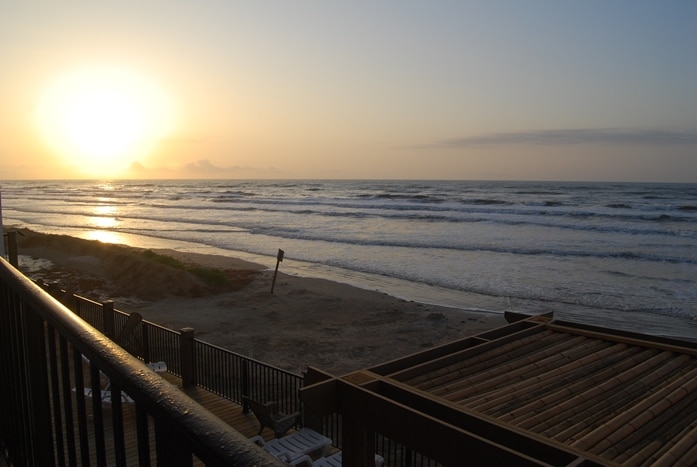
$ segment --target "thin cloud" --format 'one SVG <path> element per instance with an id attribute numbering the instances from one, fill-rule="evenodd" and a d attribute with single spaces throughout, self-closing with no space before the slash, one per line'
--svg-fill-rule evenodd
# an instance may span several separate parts
<path id="1" fill-rule="evenodd" d="M 207 159 L 202 159 L 184 165 L 173 167 L 147 167 L 137 161 L 133 162 L 129 168 L 128 174 L 135 177 L 151 177 L 156 178 L 160 177 L 173 178 L 247 178 L 251 177 L 260 178 L 272 176 L 276 176 L 281 173 L 278 169 L 271 167 L 265 168 L 242 166 L 237 165 L 233 166 L 220 166 L 216 165 Z"/>
<path id="2" fill-rule="evenodd" d="M 275 173 L 279 171 L 273 167 L 263 168 L 237 165 L 231 166 L 218 166 L 212 163 L 207 159 L 202 159 L 195 162 L 189 163 L 182 167 L 183 170 L 190 173 L 205 173 L 217 175 L 225 174 L 226 175 L 245 173 Z"/>
<path id="3" fill-rule="evenodd" d="M 635 130 L 621 129 L 553 129 L 521 132 L 495 133 L 484 135 L 449 139 L 436 142 L 429 146 L 433 147 L 454 148 L 471 146 L 521 144 L 534 145 L 566 145 L 589 144 L 618 145 L 692 145 L 697 144 L 697 131 L 677 131 L 650 129 L 639 129 Z"/>
<path id="4" fill-rule="evenodd" d="M 184 166 L 184 169 L 188 171 L 205 172 L 217 171 L 224 170 L 228 170 L 221 167 L 216 166 L 206 159 L 202 159 L 195 162 L 189 163 Z"/>

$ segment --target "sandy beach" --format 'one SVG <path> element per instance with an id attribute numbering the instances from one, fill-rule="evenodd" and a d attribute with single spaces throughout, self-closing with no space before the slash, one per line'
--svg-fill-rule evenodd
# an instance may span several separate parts
<path id="1" fill-rule="evenodd" d="M 146 320 L 177 330 L 186 327 L 194 328 L 199 339 L 292 371 L 312 366 L 337 374 L 343 374 L 506 324 L 503 315 L 471 312 L 401 300 L 382 293 L 321 279 L 292 276 L 283 273 L 283 262 L 271 294 L 275 258 L 270 258 L 270 264 L 256 264 L 225 256 L 184 253 L 173 250 L 146 250 L 65 236 L 41 234 L 24 230 L 18 238 L 21 270 L 31 278 L 59 284 L 62 288 L 98 301 L 113 299 L 117 309 L 127 312 L 139 311 Z"/>

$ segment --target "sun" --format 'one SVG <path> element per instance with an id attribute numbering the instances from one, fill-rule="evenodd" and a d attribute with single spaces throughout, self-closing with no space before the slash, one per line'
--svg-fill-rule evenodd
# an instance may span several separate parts
<path id="1" fill-rule="evenodd" d="M 129 70 L 107 67 L 94 67 L 80 69 L 64 75 L 52 82 L 39 99 L 37 118 L 40 130 L 51 148 L 82 173 L 102 177 L 108 177 L 126 169 L 132 162 L 148 154 L 159 140 L 173 129 L 173 112 L 172 105 L 162 89 L 142 75 Z"/>

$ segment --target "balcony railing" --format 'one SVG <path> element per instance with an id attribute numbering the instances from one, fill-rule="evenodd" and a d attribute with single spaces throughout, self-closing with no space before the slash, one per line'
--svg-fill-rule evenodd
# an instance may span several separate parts
<path id="1" fill-rule="evenodd" d="M 143 319 L 129 344 L 129 351 L 146 362 L 163 361 L 167 363 L 168 371 L 177 376 L 181 377 L 185 386 L 198 386 L 229 400 L 245 406 L 243 395 L 259 401 L 275 401 L 281 410 L 287 413 L 299 412 L 301 407 L 298 391 L 302 384 L 302 376 L 194 338 L 194 329 L 186 328 L 176 332 Z M 108 335 L 118 335 L 125 326 L 129 315 L 114 308 L 113 302 L 98 303 L 83 297 L 69 294 L 70 306 L 83 319 Z"/>
<path id="2" fill-rule="evenodd" d="M 26 466 L 79 465 L 127 465 L 126 456 L 137 450 L 138 465 L 147 466 L 153 462 L 159 465 L 190 466 L 196 461 L 210 466 L 283 465 L 255 447 L 243 436 L 147 368 L 141 359 L 129 353 L 68 309 L 0 258 L 0 432 L 1 453 L 14 465 Z M 175 352 L 167 353 L 176 339 L 163 328 L 149 326 L 139 339 L 148 360 L 164 359 L 174 372 L 190 371 L 196 364 L 182 362 Z M 136 440 L 126 439 L 122 398 L 124 392 L 135 402 Z M 111 409 L 105 410 L 101 404 L 102 384 L 105 379 L 110 382 Z M 86 303 L 80 314 L 93 314 L 98 321 L 98 305 L 91 311 Z M 112 324 L 103 320 L 108 314 L 102 314 L 102 326 L 107 329 Z M 86 397 L 84 389 L 91 390 L 95 397 Z M 119 319 L 115 318 L 113 326 L 121 326 Z"/>

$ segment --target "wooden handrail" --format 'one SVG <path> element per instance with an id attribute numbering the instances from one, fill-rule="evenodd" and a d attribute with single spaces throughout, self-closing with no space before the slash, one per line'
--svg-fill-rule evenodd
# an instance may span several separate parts
<path id="1" fill-rule="evenodd" d="M 16 438 L 18 444 L 22 439 L 28 442 L 27 446 L 8 446 L 8 452 L 31 457 L 38 441 L 47 440 L 41 449 L 51 449 L 53 439 L 62 439 L 61 425 L 48 423 L 22 422 L 27 416 L 36 420 L 46 419 L 48 401 L 53 400 L 52 404 L 54 416 L 72 417 L 72 413 L 60 414 L 58 400 L 65 400 L 66 384 L 60 384 L 47 378 L 49 368 L 64 365 L 65 362 L 51 361 L 45 349 L 51 348 L 45 338 L 46 333 L 56 333 L 62 342 L 67 342 L 72 351 L 89 359 L 90 365 L 108 377 L 113 386 L 128 394 L 135 401 L 138 411 L 148 413 L 154 419 L 158 460 L 163 465 L 191 465 L 192 454 L 209 465 L 281 465 L 275 459 L 256 447 L 242 435 L 150 370 L 138 359 L 82 320 L 4 260 L 0 258 L 0 327 L 3 333 L 0 339 L 1 370 L 8 376 L 20 373 L 40 376 L 27 386 L 5 376 L 0 384 L 0 409 L 4 413 L 17 413 L 18 417 L 3 417 L 0 421 L 0 434 L 25 429 L 25 434 Z M 46 451 L 38 462 L 30 462 L 29 465 L 39 465 L 53 457 Z M 17 348 L 31 348 L 30 352 L 23 352 L 15 358 Z M 9 407 L 26 401 L 27 407 Z M 37 433 L 37 427 L 45 432 Z"/>

